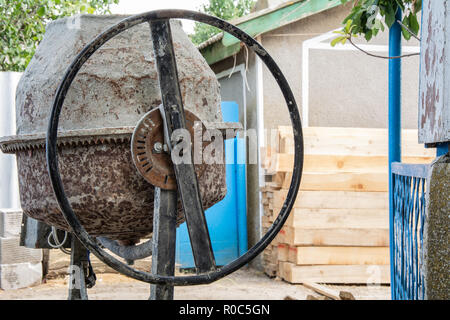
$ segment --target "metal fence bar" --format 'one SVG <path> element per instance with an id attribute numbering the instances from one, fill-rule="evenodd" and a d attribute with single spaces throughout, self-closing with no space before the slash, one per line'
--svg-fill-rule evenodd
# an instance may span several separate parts
<path id="1" fill-rule="evenodd" d="M 392 299 L 399 300 L 415 300 L 424 298 L 424 280 L 421 268 L 421 264 L 423 260 L 423 237 L 424 225 L 426 221 L 425 212 L 425 203 L 426 181 L 429 168 L 429 165 L 403 164 L 405 163 L 394 162 L 391 166 L 392 172 L 393 190 L 393 225 L 391 229 L 392 240 L 391 245 L 393 260 L 391 267 L 393 276 L 391 281 L 392 291 Z"/>

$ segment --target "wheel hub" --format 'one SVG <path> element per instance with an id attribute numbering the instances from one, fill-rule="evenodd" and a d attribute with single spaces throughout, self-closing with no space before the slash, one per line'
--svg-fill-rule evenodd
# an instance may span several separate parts
<path id="1" fill-rule="evenodd" d="M 143 116 L 136 126 L 131 141 L 132 159 L 139 173 L 151 184 L 157 187 L 167 190 L 175 190 L 177 187 L 176 179 L 170 154 L 167 146 L 164 140 L 164 125 L 159 108 L 155 108 Z M 200 119 L 191 112 L 185 109 L 186 123 L 186 127 L 191 137 L 194 137 L 195 130 L 201 130 L 202 134 L 206 130 Z M 194 164 L 195 171 L 199 180 L 206 169 L 206 164 Z M 191 143 L 192 147 L 195 144 Z M 193 153 L 193 148 L 190 149 Z"/>

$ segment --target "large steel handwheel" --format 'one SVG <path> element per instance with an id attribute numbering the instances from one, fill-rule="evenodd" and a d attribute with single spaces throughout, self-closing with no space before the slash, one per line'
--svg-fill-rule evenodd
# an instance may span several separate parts
<path id="1" fill-rule="evenodd" d="M 58 88 L 51 112 L 46 140 L 46 150 L 48 170 L 55 195 L 64 216 L 77 238 L 94 254 L 102 261 L 119 272 L 132 278 L 152 284 L 167 285 L 191 285 L 211 283 L 235 271 L 257 256 L 273 240 L 284 224 L 292 208 L 299 189 L 303 164 L 303 141 L 301 121 L 294 95 L 279 68 L 264 48 L 254 39 L 240 29 L 225 21 L 202 13 L 184 10 L 158 10 L 126 18 L 99 35 L 80 52 L 71 64 Z M 163 103 L 161 115 L 164 119 L 166 126 L 166 139 L 174 130 L 186 127 L 186 120 L 180 94 L 170 29 L 169 19 L 187 19 L 209 24 L 229 33 L 239 39 L 260 57 L 275 78 L 285 98 L 293 129 L 295 148 L 295 159 L 292 178 L 287 197 L 277 218 L 264 236 L 242 256 L 222 267 L 216 268 L 210 240 L 199 193 L 197 178 L 193 164 L 174 164 L 174 170 L 177 186 L 182 202 L 192 246 L 194 258 L 198 274 L 190 276 L 166 276 L 139 271 L 121 262 L 100 248 L 94 238 L 88 234 L 75 214 L 66 196 L 58 168 L 57 149 L 57 135 L 59 118 L 66 94 L 79 70 L 94 52 L 114 36 L 138 24 L 148 22 L 150 26 L 155 54 Z"/>

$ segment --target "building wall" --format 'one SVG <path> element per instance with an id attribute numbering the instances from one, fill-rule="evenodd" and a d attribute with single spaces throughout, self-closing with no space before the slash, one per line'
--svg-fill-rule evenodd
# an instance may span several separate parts
<path id="1" fill-rule="evenodd" d="M 0 109 L 2 112 L 0 115 L 0 137 L 4 136 L 13 135 L 16 133 L 15 122 L 15 97 L 16 87 L 22 73 L 10 72 L 0 72 Z M 3 154 L 0 150 L 0 208 L 20 208 L 20 204 L 18 182 L 16 162 L 15 155 L 9 154 Z"/>
<path id="2" fill-rule="evenodd" d="M 388 121 L 388 60 L 370 57 L 356 50 L 344 50 L 338 45 L 336 50 L 310 49 L 309 54 L 309 114 L 308 121 L 310 126 L 365 127 L 386 128 Z M 301 20 L 263 35 L 261 42 L 278 64 L 288 80 L 293 91 L 301 114 L 302 114 L 302 65 L 303 45 L 305 41 L 340 27 L 343 20 L 351 9 L 351 2 L 346 5 L 337 7 Z M 402 124 L 404 128 L 417 128 L 419 56 L 402 59 L 403 76 L 402 89 L 403 97 Z M 282 125 L 289 125 L 290 121 L 282 94 L 266 67 L 264 73 L 264 111 L 265 127 L 269 129 Z M 367 42 L 363 39 L 356 40 L 357 43 L 388 46 L 388 31 Z M 403 45 L 418 46 L 418 41 L 411 41 Z M 387 55 L 387 52 L 376 52 L 381 55 Z M 323 43 L 330 43 L 329 39 Z"/>
<path id="3" fill-rule="evenodd" d="M 373 58 L 356 51 L 337 51 L 311 50 L 309 95 L 309 126 L 354 127 L 387 128 L 388 120 L 388 61 Z M 403 77 L 402 88 L 402 127 L 412 129 L 417 129 L 418 83 L 419 65 L 417 56 L 402 60 Z M 329 65 L 331 60 L 333 62 L 330 68 L 324 68 L 324 65 Z"/>

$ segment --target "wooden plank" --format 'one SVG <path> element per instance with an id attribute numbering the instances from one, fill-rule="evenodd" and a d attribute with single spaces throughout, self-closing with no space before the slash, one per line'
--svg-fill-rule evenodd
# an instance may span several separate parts
<path id="1" fill-rule="evenodd" d="M 388 154 L 388 139 L 384 137 L 370 138 L 366 138 L 366 141 L 361 141 L 363 138 L 350 136 L 351 137 L 329 138 L 320 137 L 320 139 L 316 139 L 305 137 L 304 154 L 320 154 L 347 155 L 349 154 L 371 156 L 384 155 Z M 402 143 L 402 153 L 407 156 L 416 157 L 433 157 L 432 153 L 429 149 L 425 149 L 423 145 Z"/>
<path id="2" fill-rule="evenodd" d="M 340 209 L 388 209 L 389 205 L 388 192 L 364 192 L 342 191 L 299 191 L 294 206 L 296 208 L 316 208 L 331 209 L 335 208 Z M 273 207 L 282 207 L 287 195 L 287 190 L 283 189 L 282 190 L 274 191 Z"/>
<path id="3" fill-rule="evenodd" d="M 307 154 L 304 157 L 304 163 L 303 172 L 324 172 L 331 173 L 342 172 L 365 173 L 383 173 L 388 172 L 388 156 L 369 156 L 347 155 L 333 155 Z M 270 167 L 270 171 L 279 173 L 292 172 L 294 163 L 294 154 L 284 153 L 279 153 L 273 155 Z M 402 162 L 417 164 L 426 163 L 430 163 L 435 157 L 408 157 L 406 156 L 402 158 Z"/>
<path id="4" fill-rule="evenodd" d="M 382 173 L 314 173 L 304 172 L 301 179 L 300 190 L 309 191 L 347 191 L 370 192 L 388 192 L 388 172 Z M 292 179 L 292 173 L 287 173 L 281 189 L 288 189 Z"/>
<path id="5" fill-rule="evenodd" d="M 268 263 L 267 262 L 264 266 L 264 270 L 265 274 L 272 278 L 273 277 L 277 276 L 278 272 L 278 264 Z"/>
<path id="6" fill-rule="evenodd" d="M 275 237 L 273 241 L 272 239 L 271 245 L 278 246 L 279 243 L 284 243 L 284 235 L 280 233 L 278 233 L 276 237 Z M 266 230 L 265 230 L 266 232 L 268 231 Z"/>
<path id="7" fill-rule="evenodd" d="M 305 154 L 340 155 L 361 155 L 386 156 L 388 153 L 388 133 L 386 129 L 363 128 L 310 127 L 309 127 L 304 129 L 304 140 Z M 413 129 L 404 129 L 402 132 L 402 155 L 410 157 L 435 157 L 434 150 L 425 148 L 422 144 L 419 144 L 417 139 L 418 131 Z M 280 126 L 278 129 L 278 136 L 280 140 L 285 139 L 293 139 L 292 127 Z M 289 153 L 293 153 L 292 151 L 285 148 L 284 152 Z M 292 146 L 292 143 L 288 143 L 284 141 L 284 145 Z"/>
<path id="8" fill-rule="evenodd" d="M 386 265 L 390 263 L 389 247 L 289 247 L 288 261 L 298 265 Z"/>
<path id="9" fill-rule="evenodd" d="M 273 147 L 267 146 L 260 148 L 261 160 L 261 164 L 262 168 L 266 169 L 266 170 L 270 168 L 271 164 L 272 157 L 275 153 L 276 152 L 272 151 Z"/>
<path id="10" fill-rule="evenodd" d="M 294 208 L 291 212 L 285 224 L 287 226 L 298 228 L 316 229 L 337 228 L 389 228 L 389 211 L 386 209 L 322 209 L 298 208 Z M 277 217 L 281 209 L 282 208 L 274 208 L 272 222 Z"/>
<path id="11" fill-rule="evenodd" d="M 288 261 L 289 257 L 289 246 L 285 244 L 278 244 L 277 247 L 277 260 L 280 261 Z"/>
<path id="12" fill-rule="evenodd" d="M 307 229 L 287 227 L 283 227 L 279 234 L 279 241 L 294 247 L 295 246 L 366 246 L 385 247 L 389 246 L 389 229 L 387 228 L 380 229 L 370 228 L 345 228 L 323 229 Z"/>
<path id="13" fill-rule="evenodd" d="M 292 137 L 280 137 L 279 140 L 279 153 L 284 154 L 293 154 L 295 153 L 295 149 L 294 140 Z"/>
<path id="14" fill-rule="evenodd" d="M 388 192 L 388 172 L 382 173 L 310 173 L 306 172 L 302 174 L 300 190 L 321 191 L 347 191 L 370 192 Z M 287 173 L 282 188 L 288 189 L 291 181 L 291 176 Z"/>
<path id="15" fill-rule="evenodd" d="M 271 176 L 272 180 L 272 181 L 264 183 L 266 184 L 264 185 L 271 187 L 273 192 L 273 190 L 277 190 L 281 188 L 285 179 L 286 172 L 276 172 Z"/>
<path id="16" fill-rule="evenodd" d="M 339 291 L 329 288 L 326 287 L 322 285 L 316 284 L 318 283 L 307 281 L 305 281 L 301 284 L 307 288 L 311 289 L 318 293 L 330 298 L 334 300 L 341 300 L 340 296 L 339 295 Z"/>
<path id="17" fill-rule="evenodd" d="M 288 282 L 300 284 L 306 282 L 330 283 L 341 284 L 362 284 L 373 283 L 374 279 L 378 278 L 376 281 L 381 284 L 388 284 L 390 281 L 390 272 L 389 265 L 334 265 L 300 266 L 287 262 L 279 262 L 279 273 L 282 278 Z"/>
<path id="18" fill-rule="evenodd" d="M 263 256 L 265 264 L 266 263 L 272 264 L 276 264 L 278 260 L 278 250 L 277 246 L 271 245 L 271 243 L 263 252 Z M 288 259 L 284 260 L 287 261 L 287 260 Z"/>

